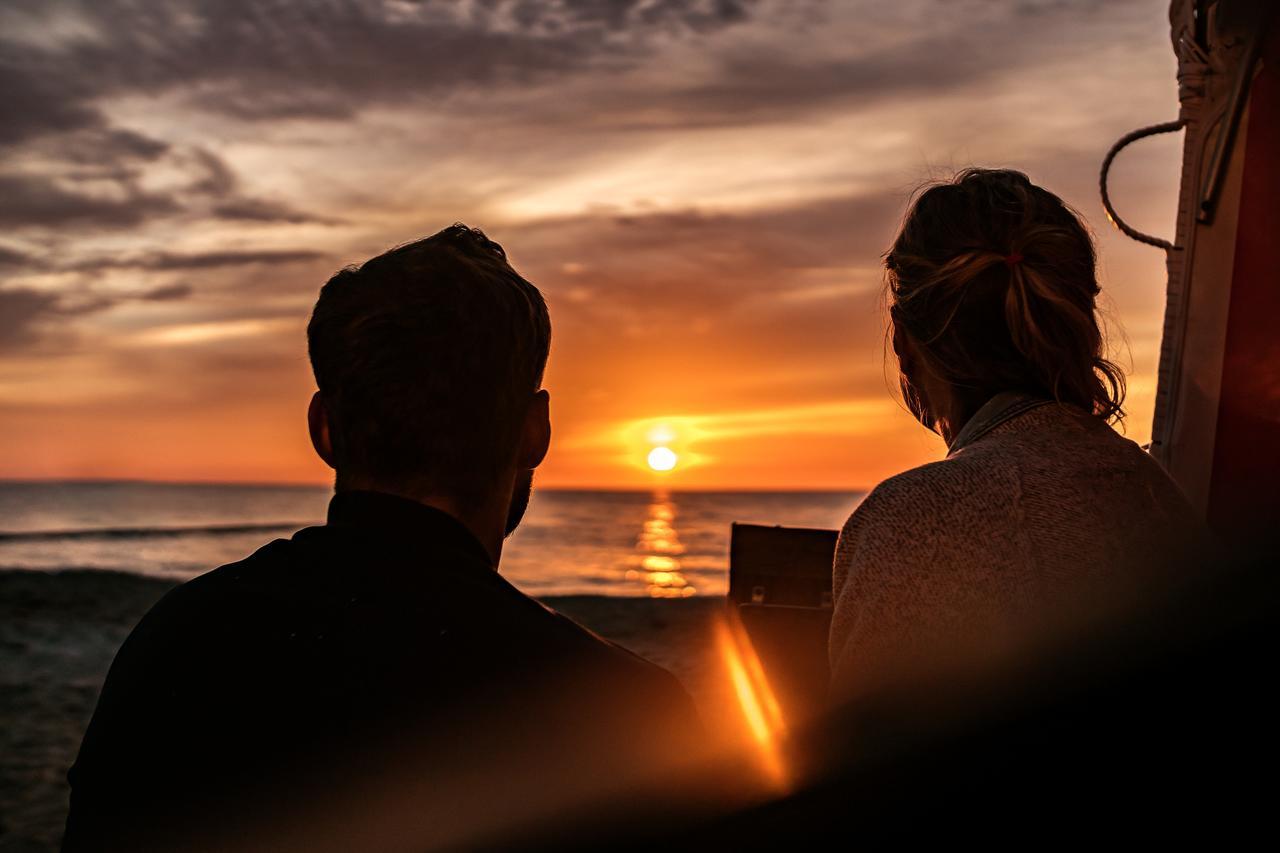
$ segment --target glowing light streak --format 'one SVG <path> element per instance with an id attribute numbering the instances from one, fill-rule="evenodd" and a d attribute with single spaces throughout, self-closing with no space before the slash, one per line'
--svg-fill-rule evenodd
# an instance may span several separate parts
<path id="1" fill-rule="evenodd" d="M 785 769 L 777 740 L 785 734 L 785 724 L 777 699 L 769 685 L 754 649 L 740 624 L 721 619 L 716 626 L 717 644 L 749 732 L 753 740 L 768 782 L 781 789 L 787 785 Z"/>

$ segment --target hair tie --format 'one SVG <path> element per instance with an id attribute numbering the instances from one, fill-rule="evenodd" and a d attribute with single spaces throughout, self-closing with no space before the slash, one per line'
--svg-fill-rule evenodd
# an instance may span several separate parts
<path id="1" fill-rule="evenodd" d="M 1022 254 L 1014 252 L 1004 257 L 1003 262 L 1008 268 L 1012 270 L 1014 266 L 1024 259 Z"/>

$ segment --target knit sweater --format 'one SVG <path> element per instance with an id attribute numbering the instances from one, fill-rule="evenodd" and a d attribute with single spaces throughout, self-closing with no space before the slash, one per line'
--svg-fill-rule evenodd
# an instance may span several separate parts
<path id="1" fill-rule="evenodd" d="M 1120 601 L 1134 599 L 1188 571 L 1185 557 L 1202 548 L 1208 537 L 1180 490 L 1150 456 L 1098 419 L 1072 407 L 1006 393 L 991 400 L 961 429 L 944 460 L 906 471 L 879 484 L 855 510 L 840 534 L 833 569 L 834 612 L 829 644 L 834 698 L 851 698 L 903 679 L 932 675 L 1018 652 Z"/>

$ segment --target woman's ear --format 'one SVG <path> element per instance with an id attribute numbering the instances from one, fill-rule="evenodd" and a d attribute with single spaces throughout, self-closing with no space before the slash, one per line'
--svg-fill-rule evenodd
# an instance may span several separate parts
<path id="1" fill-rule="evenodd" d="M 892 344 L 894 353 L 898 360 L 901 370 L 905 373 L 914 368 L 914 351 L 909 337 L 899 324 L 895 323 L 893 327 Z"/>
<path id="2" fill-rule="evenodd" d="M 331 468 L 335 467 L 328 413 L 318 390 L 311 398 L 307 415 L 310 438 L 314 449 L 318 456 Z"/>
<path id="3" fill-rule="evenodd" d="M 895 324 L 893 334 L 893 349 L 899 363 L 899 378 L 905 404 L 920 423 L 930 430 L 939 431 L 937 423 L 938 418 L 931 408 L 931 397 L 937 390 L 927 371 L 920 371 L 921 359 L 915 344 L 909 335 L 899 326 Z"/>
<path id="4" fill-rule="evenodd" d="M 530 470 L 539 466 L 548 454 L 551 438 L 551 427 L 549 413 L 549 393 L 545 390 L 540 390 L 535 395 L 527 411 L 521 434 L 520 445 L 517 456 L 517 469 Z"/>

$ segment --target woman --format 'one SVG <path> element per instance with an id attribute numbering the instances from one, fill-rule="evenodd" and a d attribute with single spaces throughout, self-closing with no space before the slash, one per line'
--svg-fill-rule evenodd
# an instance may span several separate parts
<path id="1" fill-rule="evenodd" d="M 899 682 L 949 675 L 1026 652 L 1177 575 L 1178 560 L 1201 541 L 1200 523 L 1177 487 L 1148 455 L 1109 426 L 1123 417 L 1124 378 L 1104 356 L 1096 309 L 1095 251 L 1083 223 L 1061 200 L 1014 171 L 974 169 L 924 191 L 915 201 L 886 259 L 892 339 L 906 404 L 923 425 L 939 433 L 949 446 L 946 459 L 895 475 L 874 488 L 842 530 L 834 565 L 835 610 L 830 639 L 834 696 L 845 699 Z"/>

